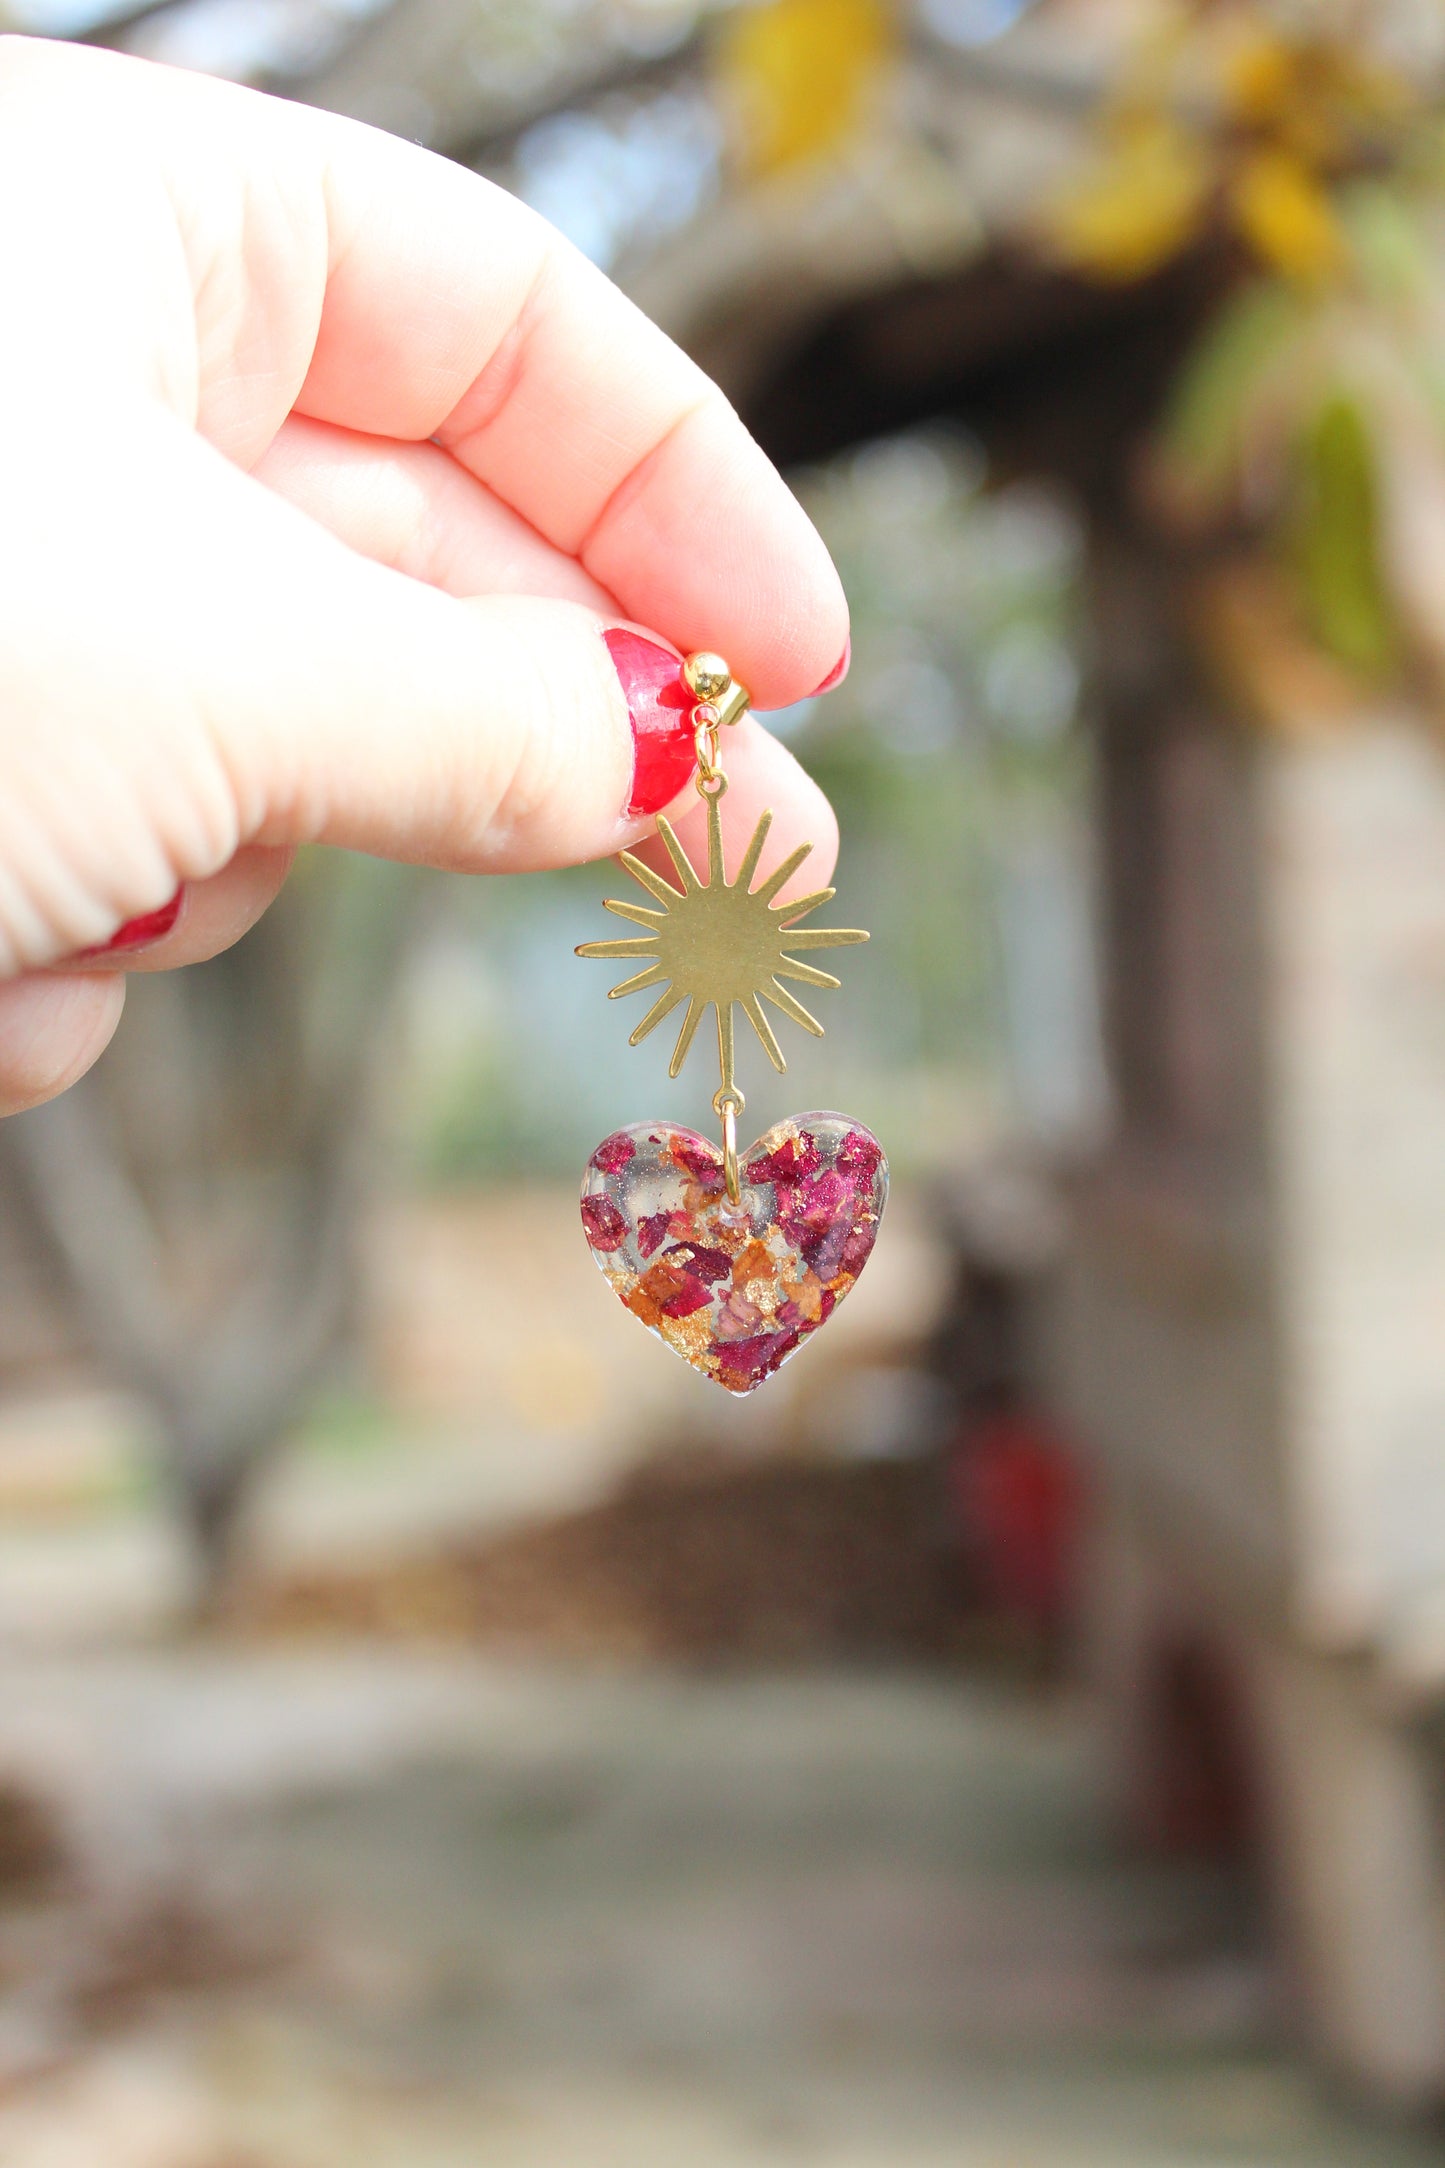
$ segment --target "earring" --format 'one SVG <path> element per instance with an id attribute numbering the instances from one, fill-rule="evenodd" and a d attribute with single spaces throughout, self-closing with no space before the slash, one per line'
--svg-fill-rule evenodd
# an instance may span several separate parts
<path id="1" fill-rule="evenodd" d="M 785 1117 L 740 1155 L 736 1130 L 746 1102 L 736 1080 L 734 1010 L 740 1008 L 777 1072 L 787 1067 L 762 1001 L 816 1037 L 824 1029 L 783 982 L 834 990 L 841 982 L 798 956 L 868 940 L 863 930 L 806 928 L 799 923 L 833 898 L 833 888 L 774 903 L 813 847 L 803 842 L 755 888 L 751 887 L 773 816 L 763 812 L 730 881 L 726 877 L 721 807 L 729 785 L 721 763 L 720 733 L 746 713 L 750 696 L 720 657 L 702 651 L 686 658 L 682 673 L 695 702 L 696 789 L 706 804 L 708 877 L 701 879 L 665 817 L 656 824 L 680 886 L 673 886 L 628 851 L 619 860 L 654 904 L 606 900 L 605 909 L 645 930 L 633 938 L 585 943 L 579 957 L 638 961 L 642 967 L 611 990 L 610 999 L 657 989 L 656 998 L 629 1037 L 634 1046 L 686 1002 L 669 1074 L 679 1076 L 707 1008 L 715 1010 L 721 1082 L 713 1103 L 721 1124 L 721 1148 L 690 1129 L 663 1122 L 631 1124 L 603 1140 L 589 1160 L 580 1201 L 584 1231 L 598 1265 L 626 1308 L 705 1376 L 737 1395 L 752 1392 L 830 1318 L 854 1285 L 872 1250 L 887 1195 L 887 1163 L 880 1143 L 865 1127 L 826 1110 Z"/>

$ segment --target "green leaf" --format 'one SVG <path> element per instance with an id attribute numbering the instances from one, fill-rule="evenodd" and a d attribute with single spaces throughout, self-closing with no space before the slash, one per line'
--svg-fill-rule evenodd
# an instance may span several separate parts
<path id="1" fill-rule="evenodd" d="M 1300 440 L 1298 454 L 1300 492 L 1296 547 L 1297 563 L 1311 628 L 1322 645 L 1349 665 L 1375 678 L 1386 674 L 1397 660 L 1397 631 L 1380 561 L 1378 487 L 1375 461 L 1366 417 L 1354 397 L 1339 391 L 1324 403 Z"/>
<path id="2" fill-rule="evenodd" d="M 1238 457 L 1242 426 L 1250 403 L 1264 375 L 1302 325 L 1305 311 L 1300 295 L 1283 279 L 1254 283 L 1229 300 L 1186 364 L 1164 421 L 1164 449 L 1199 482 L 1216 490 L 1228 482 Z"/>
<path id="3" fill-rule="evenodd" d="M 1435 272 L 1417 211 L 1396 188 L 1379 180 L 1358 181 L 1343 193 L 1340 207 L 1358 269 L 1375 296 L 1383 301 L 1408 302 L 1422 300 L 1430 291 Z"/>

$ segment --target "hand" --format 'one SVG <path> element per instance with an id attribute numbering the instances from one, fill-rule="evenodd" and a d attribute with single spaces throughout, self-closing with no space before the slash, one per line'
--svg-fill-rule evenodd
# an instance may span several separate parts
<path id="1" fill-rule="evenodd" d="M 585 860 L 639 839 L 680 782 L 676 766 L 636 756 L 628 704 L 602 628 L 629 621 L 667 644 L 718 648 L 764 707 L 813 692 L 845 652 L 846 606 L 822 542 L 715 387 L 547 224 L 490 184 L 412 146 L 335 117 L 103 52 L 0 39 L 0 289 L 5 297 L 0 383 L 0 1113 L 50 1097 L 96 1059 L 118 1022 L 126 970 L 187 964 L 234 942 L 275 896 L 295 845 L 314 840 L 470 872 L 502 872 Z M 747 721 L 726 742 L 739 829 L 774 805 L 773 859 L 806 834 L 820 846 L 803 885 L 825 878 L 837 840 L 827 805 L 776 741 Z M 174 929 L 143 953 L 62 963 L 165 904 L 183 883 L 185 903 Z"/>

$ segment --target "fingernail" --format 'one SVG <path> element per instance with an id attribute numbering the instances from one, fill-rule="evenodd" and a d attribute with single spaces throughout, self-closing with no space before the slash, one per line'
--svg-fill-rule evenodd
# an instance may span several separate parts
<path id="1" fill-rule="evenodd" d="M 846 642 L 842 655 L 836 665 L 817 687 L 812 697 L 817 697 L 834 689 L 847 676 L 851 659 L 851 634 Z"/>
<path id="2" fill-rule="evenodd" d="M 696 763 L 695 740 L 690 720 L 693 698 L 682 677 L 680 659 L 668 649 L 626 628 L 608 628 L 603 635 L 627 701 L 634 743 L 634 770 L 626 810 L 628 817 L 644 817 L 660 811 L 686 786 Z"/>
<path id="3" fill-rule="evenodd" d="M 167 903 L 155 910 L 126 921 L 107 942 L 75 952 L 70 960 L 85 960 L 114 955 L 137 953 L 155 945 L 173 930 L 179 919 L 185 898 L 185 889 L 182 885 Z"/>

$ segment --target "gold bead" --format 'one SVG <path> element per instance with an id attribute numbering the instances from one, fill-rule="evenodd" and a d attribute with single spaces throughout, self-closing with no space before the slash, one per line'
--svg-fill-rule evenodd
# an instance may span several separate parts
<path id="1" fill-rule="evenodd" d="M 710 651 L 698 651 L 687 656 L 683 665 L 684 679 L 696 699 L 703 701 L 716 700 L 726 693 L 732 681 L 728 666 L 722 657 Z"/>

